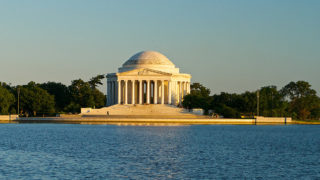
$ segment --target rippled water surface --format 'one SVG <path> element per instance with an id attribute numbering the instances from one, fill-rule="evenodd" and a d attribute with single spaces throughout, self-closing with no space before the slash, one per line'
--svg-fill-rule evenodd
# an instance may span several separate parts
<path id="1" fill-rule="evenodd" d="M 0 179 L 119 179 L 123 178 L 140 179 L 217 179 L 224 178 L 242 179 L 246 178 L 267 179 L 320 179 L 320 126 L 302 125 L 274 126 L 238 126 L 234 125 L 180 126 L 159 127 L 153 126 L 129 126 L 95 125 L 40 124 L 0 124 Z"/>

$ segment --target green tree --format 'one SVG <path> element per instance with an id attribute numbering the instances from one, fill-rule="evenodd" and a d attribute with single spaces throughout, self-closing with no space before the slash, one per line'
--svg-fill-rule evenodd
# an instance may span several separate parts
<path id="1" fill-rule="evenodd" d="M 287 104 L 284 99 L 283 95 L 278 91 L 276 86 L 264 86 L 266 87 L 262 87 L 259 91 L 260 95 L 259 104 L 259 112 L 260 112 L 262 116 L 270 116 L 268 117 L 277 116 L 286 116 L 285 109 L 286 111 Z"/>
<path id="2" fill-rule="evenodd" d="M 291 82 L 284 87 L 283 87 L 281 91 L 282 95 L 290 100 L 288 109 L 292 116 L 296 114 L 298 119 L 304 120 L 310 118 L 311 118 L 311 112 L 318 108 L 319 101 L 319 97 L 317 97 L 316 92 L 315 90 L 311 89 L 311 85 L 307 82 L 303 81 L 299 81 L 295 82 Z"/>
<path id="3" fill-rule="evenodd" d="M 189 94 L 185 96 L 184 95 L 183 103 L 182 101 L 182 106 L 187 109 L 191 109 L 198 108 L 204 109 L 206 112 L 209 108 L 209 105 L 210 97 L 204 97 L 200 95 L 196 94 Z"/>
<path id="4" fill-rule="evenodd" d="M 183 107 L 189 109 L 197 108 L 201 108 L 205 110 L 207 112 L 209 109 L 209 104 L 211 99 L 209 95 L 210 95 L 210 90 L 199 83 L 194 83 L 190 85 L 191 90 L 189 95 L 184 96 L 182 104 Z"/>
<path id="5" fill-rule="evenodd" d="M 44 89 L 49 93 L 52 95 L 54 95 L 55 103 L 55 110 L 58 112 L 64 111 L 64 110 L 70 103 L 70 94 L 69 90 L 67 86 L 61 83 L 53 82 L 47 82 L 39 85 L 42 89 Z"/>
<path id="6" fill-rule="evenodd" d="M 106 100 L 106 96 L 100 91 L 97 88 L 98 85 L 102 85 L 102 79 L 105 79 L 104 75 L 98 75 L 94 77 L 93 77 L 87 82 L 86 82 L 81 79 L 73 80 L 71 84 L 68 88 L 68 91 L 70 95 L 70 99 L 69 104 L 65 109 L 70 112 L 80 112 L 81 107 L 102 108 L 105 104 Z"/>
<path id="7" fill-rule="evenodd" d="M 49 94 L 47 91 L 41 88 L 35 83 L 31 81 L 26 85 L 20 87 L 20 107 L 22 111 L 29 114 L 32 113 L 34 117 L 35 116 L 39 113 L 52 113 L 55 111 L 54 107 L 55 103 L 54 100 L 54 96 Z"/>
<path id="8" fill-rule="evenodd" d="M 67 86 L 61 83 L 53 82 L 48 82 L 40 84 L 39 85 L 40 87 L 45 90 L 49 93 L 54 96 L 55 106 L 55 110 L 58 112 L 64 111 L 65 107 L 69 105 L 70 101 L 70 95 L 69 90 Z"/>
<path id="9" fill-rule="evenodd" d="M 227 118 L 235 118 L 240 117 L 239 109 L 240 109 L 245 102 L 244 101 L 239 95 L 235 94 L 231 94 L 223 92 L 219 94 L 221 95 L 213 95 L 212 100 L 210 105 L 210 109 L 214 110 L 217 113 Z"/>
<path id="10" fill-rule="evenodd" d="M 95 108 L 100 108 L 105 106 L 106 101 L 106 97 L 102 92 L 95 88 L 95 89 L 92 90 L 92 93 L 94 98 Z"/>
<path id="11" fill-rule="evenodd" d="M 198 95 L 202 97 L 209 97 L 210 93 L 210 89 L 208 88 L 207 88 L 201 84 L 199 83 L 192 83 L 190 86 L 191 89 L 190 94 L 194 95 Z"/>
<path id="12" fill-rule="evenodd" d="M 79 106 L 80 107 L 94 107 L 95 103 L 94 102 L 94 97 L 92 93 L 92 90 L 89 83 L 84 81 L 80 79 L 76 80 L 73 80 L 70 86 L 69 87 L 71 102 Z M 80 109 L 79 110 L 80 112 Z"/>
<path id="13" fill-rule="evenodd" d="M 15 98 L 14 94 L 10 92 L 7 88 L 8 88 L 6 84 L 4 83 L 0 83 L 0 114 L 9 114 L 9 110 L 11 106 L 13 106 L 15 102 Z"/>
<path id="14" fill-rule="evenodd" d="M 88 80 L 88 82 L 90 85 L 92 89 L 94 89 L 99 85 L 103 85 L 102 80 L 103 79 L 106 77 L 103 75 L 98 75 L 96 76 L 91 78 L 89 82 Z"/>
<path id="15" fill-rule="evenodd" d="M 100 108 L 105 106 L 106 100 L 106 96 L 100 91 L 97 88 L 98 85 L 103 85 L 102 80 L 106 77 L 103 75 L 98 75 L 96 76 L 91 78 L 88 82 L 90 84 L 92 91 L 92 92 L 94 99 L 94 107 L 96 108 Z"/>
<path id="16" fill-rule="evenodd" d="M 299 81 L 295 82 L 291 82 L 284 87 L 282 88 L 281 92 L 284 96 L 288 97 L 292 100 L 304 97 L 309 97 L 314 96 L 316 95 L 316 91 L 312 89 L 311 90 L 311 86 L 308 82 L 304 81 Z"/>
<path id="17" fill-rule="evenodd" d="M 244 102 L 243 102 L 242 106 L 243 110 L 243 115 L 252 115 L 250 116 L 256 115 L 257 99 L 256 92 L 252 92 L 246 91 L 246 92 L 241 94 L 241 98 L 242 97 Z"/>
<path id="18" fill-rule="evenodd" d="M 320 120 L 320 102 L 319 102 L 316 108 L 312 109 L 311 112 L 310 116 L 312 120 L 313 119 Z M 318 101 L 320 101 L 319 99 Z"/>
<path id="19" fill-rule="evenodd" d="M 229 118 L 238 118 L 240 117 L 240 113 L 238 111 L 231 107 L 225 105 L 221 105 L 223 106 L 218 107 L 217 112 L 222 115 L 224 116 L 222 117 Z"/>

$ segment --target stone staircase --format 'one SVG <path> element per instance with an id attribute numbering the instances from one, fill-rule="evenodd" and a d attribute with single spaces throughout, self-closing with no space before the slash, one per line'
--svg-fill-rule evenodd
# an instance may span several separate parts
<path id="1" fill-rule="evenodd" d="M 129 117 L 136 117 L 143 118 L 141 117 L 150 118 L 195 118 L 204 117 L 206 116 L 202 116 L 196 115 L 183 108 L 179 108 L 175 106 L 171 105 L 152 104 L 148 105 L 122 105 L 118 104 L 116 105 L 115 105 L 99 109 L 94 109 L 86 108 L 86 111 L 82 111 L 81 115 L 84 116 L 101 116 L 101 115 L 105 116 L 108 114 L 113 117 L 124 117 L 122 118 Z"/>

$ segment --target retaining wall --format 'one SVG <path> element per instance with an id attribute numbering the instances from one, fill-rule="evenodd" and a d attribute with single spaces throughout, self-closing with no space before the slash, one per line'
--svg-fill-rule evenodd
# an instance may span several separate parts
<path id="1" fill-rule="evenodd" d="M 259 123 L 285 123 L 292 122 L 292 118 L 290 117 L 265 117 L 259 116 L 257 117 L 256 118 L 256 122 Z"/>
<path id="2" fill-rule="evenodd" d="M 18 115 L 0 115 L 0 120 L 5 121 L 15 120 L 18 119 Z"/>

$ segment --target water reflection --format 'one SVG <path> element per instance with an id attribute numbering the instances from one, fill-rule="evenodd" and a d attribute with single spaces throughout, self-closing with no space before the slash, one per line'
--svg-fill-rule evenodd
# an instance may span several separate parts
<path id="1" fill-rule="evenodd" d="M 190 124 L 176 123 L 135 123 L 137 122 L 133 123 L 114 123 L 110 122 L 106 123 L 96 122 L 82 122 L 78 124 L 89 125 L 109 125 L 126 126 L 190 126 Z"/>
<path id="2" fill-rule="evenodd" d="M 248 178 L 283 179 L 320 178 L 320 132 L 318 126 L 208 126 L 137 126 L 97 125 L 45 124 L 1 124 L 0 129 L 0 179 L 81 179 L 87 178 L 94 179 L 117 179 L 121 178 L 144 179 L 181 179 Z"/>

